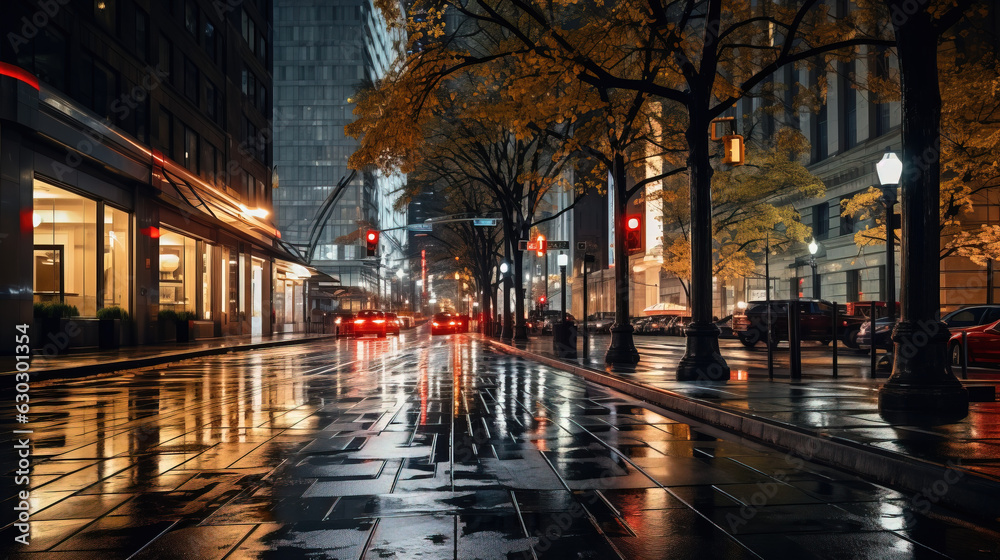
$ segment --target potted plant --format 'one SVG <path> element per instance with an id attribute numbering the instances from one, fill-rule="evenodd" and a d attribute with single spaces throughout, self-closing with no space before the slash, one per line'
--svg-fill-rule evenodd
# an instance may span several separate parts
<path id="1" fill-rule="evenodd" d="M 43 303 L 35 303 L 33 307 L 33 314 L 36 321 L 39 336 L 35 339 L 39 348 L 44 347 L 51 343 L 56 353 L 67 350 L 69 343 L 68 335 L 59 337 L 63 330 L 62 319 L 80 316 L 76 307 L 59 302 L 45 302 Z"/>
<path id="2" fill-rule="evenodd" d="M 98 324 L 99 346 L 100 349 L 115 349 L 119 348 L 121 341 L 121 337 L 122 323 L 128 319 L 128 314 L 123 308 L 116 306 L 111 306 L 100 309 L 97 313 Z"/>
<path id="3" fill-rule="evenodd" d="M 192 324 L 196 316 L 194 313 L 186 311 L 183 311 L 176 313 L 176 342 L 188 342 L 193 339 L 192 332 Z"/>

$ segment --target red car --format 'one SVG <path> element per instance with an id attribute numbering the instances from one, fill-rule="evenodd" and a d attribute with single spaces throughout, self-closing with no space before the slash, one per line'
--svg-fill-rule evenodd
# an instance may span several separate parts
<path id="1" fill-rule="evenodd" d="M 374 310 L 363 310 L 359 311 L 354 321 L 354 336 L 357 338 L 369 334 L 374 334 L 379 338 L 385 338 L 387 332 L 385 312 Z"/>
<path id="2" fill-rule="evenodd" d="M 461 324 L 457 317 L 449 313 L 443 312 L 434 315 L 431 320 L 431 335 L 448 334 L 460 332 Z"/>
<path id="3" fill-rule="evenodd" d="M 395 313 L 389 312 L 385 312 L 386 326 L 386 333 L 389 334 L 389 333 L 394 334 L 397 336 L 400 334 L 401 322 Z"/>
<path id="4" fill-rule="evenodd" d="M 347 311 L 338 311 L 334 320 L 334 322 L 337 328 L 337 338 L 345 336 L 349 337 L 354 335 L 354 324 L 355 316 L 353 312 Z"/>
<path id="5" fill-rule="evenodd" d="M 962 329 L 966 333 L 967 339 L 969 364 L 985 364 L 1000 365 L 1000 320 L 989 324 Z M 951 337 L 949 344 L 949 350 L 951 358 L 951 363 L 955 366 L 961 366 L 963 358 L 962 332 L 956 332 Z"/>

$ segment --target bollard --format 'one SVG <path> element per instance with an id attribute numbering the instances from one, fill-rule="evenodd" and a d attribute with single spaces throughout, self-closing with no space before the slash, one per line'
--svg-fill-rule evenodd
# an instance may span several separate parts
<path id="1" fill-rule="evenodd" d="M 774 349 L 772 327 L 772 311 L 771 304 L 768 300 L 766 304 L 766 336 L 765 340 L 767 347 L 767 354 L 768 372 L 769 380 L 773 381 L 774 375 Z"/>
<path id="2" fill-rule="evenodd" d="M 871 345 L 870 360 L 871 364 L 870 379 L 876 379 L 877 377 L 876 373 L 877 361 L 877 348 L 875 340 L 876 338 L 876 305 L 873 301 L 870 305 L 870 312 L 869 316 L 870 320 L 870 341 Z"/>
<path id="3" fill-rule="evenodd" d="M 790 301 L 788 307 L 789 316 L 788 321 L 790 355 L 790 378 L 793 380 L 801 380 L 801 358 L 800 335 L 800 301 Z"/>
<path id="4" fill-rule="evenodd" d="M 838 330 L 840 326 L 839 321 L 839 310 L 837 302 L 833 302 L 832 333 L 832 369 L 832 376 L 836 379 L 838 376 Z"/>
<path id="5" fill-rule="evenodd" d="M 961 337 L 962 352 L 961 365 L 961 373 L 963 381 L 968 379 L 968 355 L 967 332 L 962 330 Z"/>

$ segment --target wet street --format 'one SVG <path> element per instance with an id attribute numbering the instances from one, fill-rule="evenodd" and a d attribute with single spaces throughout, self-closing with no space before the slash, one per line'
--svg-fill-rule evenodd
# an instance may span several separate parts
<path id="1" fill-rule="evenodd" d="M 781 454 L 705 426 L 689 424 L 656 408 L 548 367 L 491 351 L 468 336 L 429 336 L 425 329 L 386 339 L 332 340 L 190 360 L 171 365 L 92 378 L 37 383 L 31 386 L 31 545 L 14 545 L 15 526 L 2 528 L 0 557 L 38 560 L 358 558 L 736 558 L 999 558 L 996 521 L 967 519 L 911 496 L 862 481 L 850 474 L 810 463 L 810 449 Z M 4 508 L 14 509 L 13 468 L 5 464 Z M 4 422 L 16 415 L 9 392 L 0 406 Z M 10 449 L 12 428 L 5 424 L 3 445 Z"/>

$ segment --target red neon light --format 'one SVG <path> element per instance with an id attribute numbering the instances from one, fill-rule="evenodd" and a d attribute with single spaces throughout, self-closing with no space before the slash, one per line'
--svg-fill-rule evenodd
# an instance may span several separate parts
<path id="1" fill-rule="evenodd" d="M 21 68 L 8 63 L 0 62 L 0 75 L 7 76 L 23 82 L 31 86 L 36 90 L 40 89 L 38 79 L 33 75 Z"/>

